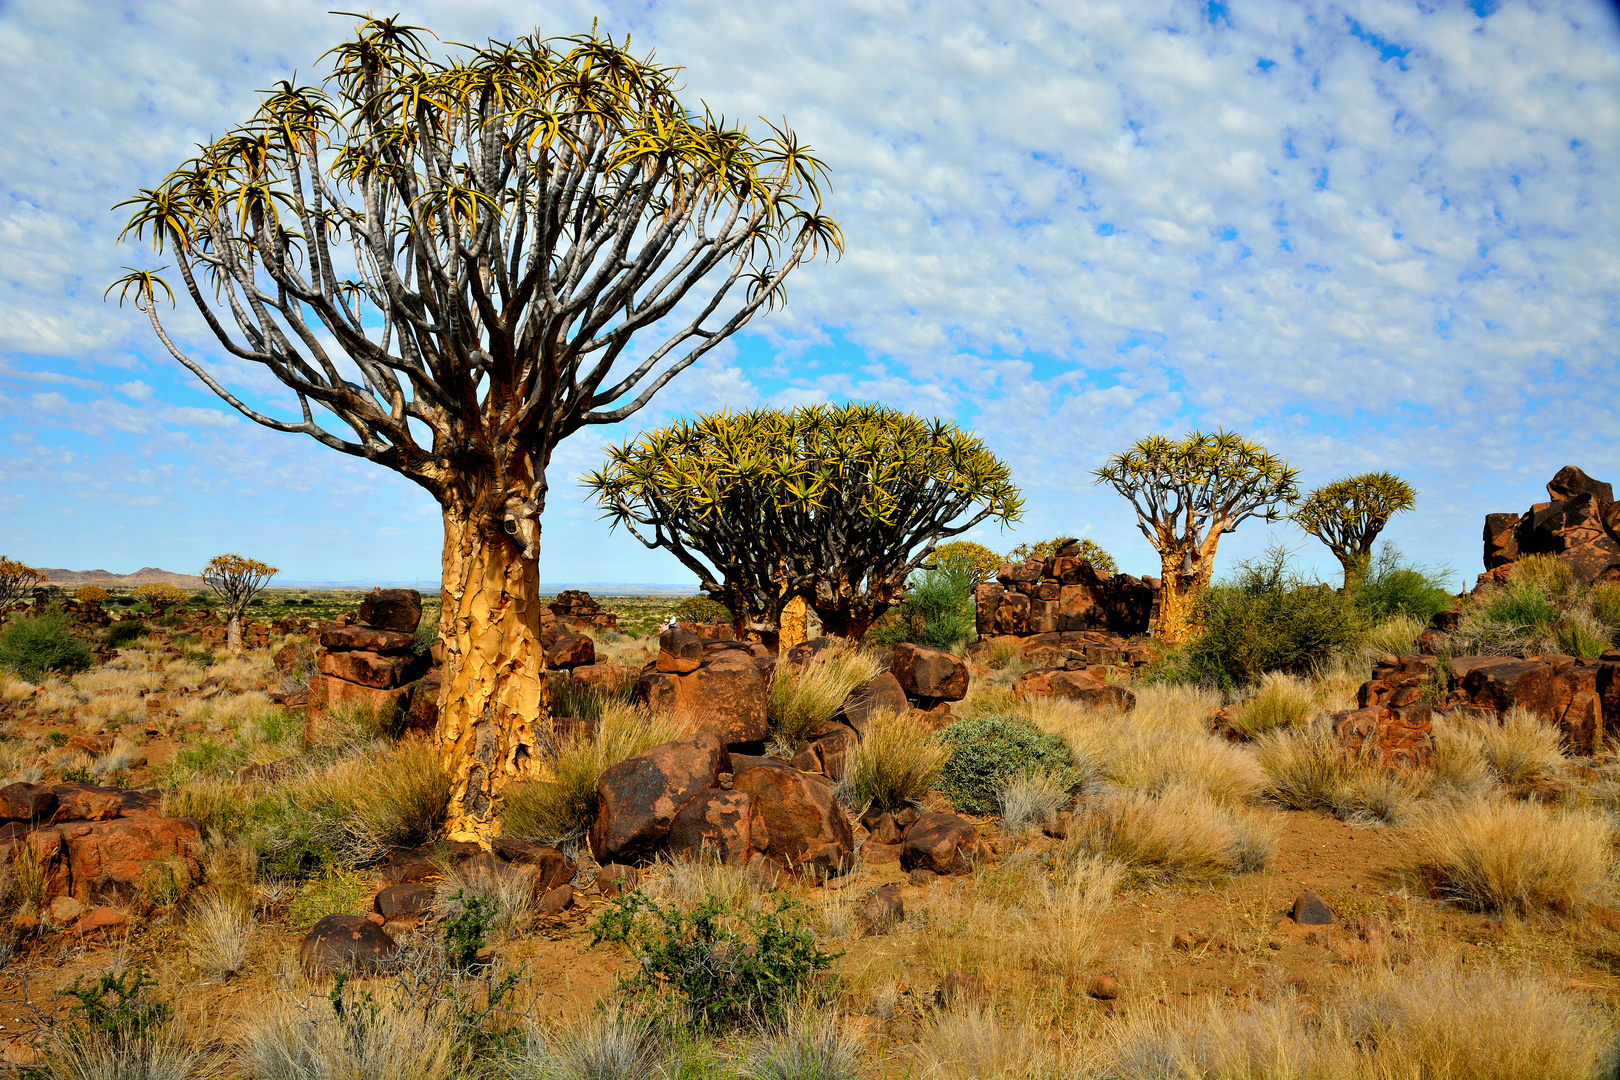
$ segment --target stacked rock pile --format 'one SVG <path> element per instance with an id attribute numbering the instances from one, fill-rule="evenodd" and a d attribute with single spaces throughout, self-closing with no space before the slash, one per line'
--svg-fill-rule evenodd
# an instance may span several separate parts
<path id="1" fill-rule="evenodd" d="M 655 708 L 670 710 L 691 728 L 712 731 L 724 745 L 761 747 L 768 734 L 767 686 L 777 659 L 763 644 L 701 638 L 684 628 L 673 628 L 660 635 L 658 656 L 643 669 L 635 689 L 635 697 Z"/>
<path id="2" fill-rule="evenodd" d="M 1507 513 L 1487 514 L 1484 529 L 1484 561 L 1486 573 L 1479 577 L 1479 584 L 1503 580 L 1512 564 L 1526 555 L 1550 553 L 1569 566 L 1578 582 L 1620 581 L 1620 504 L 1615 503 L 1611 484 L 1594 480 L 1577 467 L 1565 466 L 1546 485 L 1550 502 L 1533 504 L 1523 515 Z"/>
<path id="3" fill-rule="evenodd" d="M 597 630 L 596 631 L 617 629 L 617 613 L 604 611 L 588 592 L 581 590 L 561 590 L 548 609 L 549 613 L 566 628 L 575 631 Z"/>
<path id="4" fill-rule="evenodd" d="M 1005 563 L 999 568 L 996 581 L 978 586 L 975 593 L 977 631 L 983 637 L 1006 635 L 1018 637 L 1050 633 L 1103 630 L 1126 636 L 1146 633 L 1154 614 L 1161 585 L 1159 579 L 1107 574 L 1073 553 L 1079 549 L 1073 545 L 1048 558 L 1032 558 L 1020 563 Z"/>
<path id="5" fill-rule="evenodd" d="M 415 652 L 415 633 L 421 617 L 421 596 L 415 589 L 374 589 L 362 601 L 357 617 L 345 614 L 319 628 L 316 673 L 310 677 L 307 715 L 313 719 L 340 702 L 356 701 L 373 709 L 379 717 L 395 717 L 410 707 L 413 692 L 433 664 L 432 654 Z"/>

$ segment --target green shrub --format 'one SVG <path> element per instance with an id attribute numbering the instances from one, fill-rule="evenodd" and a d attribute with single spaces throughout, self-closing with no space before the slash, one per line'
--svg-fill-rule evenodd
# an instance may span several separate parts
<path id="1" fill-rule="evenodd" d="M 990 716 L 956 722 L 939 733 L 938 739 L 951 753 L 939 775 L 939 786 L 957 809 L 980 814 L 996 812 L 1002 783 L 1013 776 L 1045 771 L 1068 789 L 1080 784 L 1081 776 L 1072 766 L 1070 749 L 1061 737 L 1043 732 L 1025 720 L 1004 716 Z"/>
<path id="2" fill-rule="evenodd" d="M 451 900 L 457 911 L 446 920 L 444 929 L 446 954 L 452 966 L 464 972 L 476 966 L 479 951 L 484 948 L 494 919 L 491 902 L 484 897 L 467 895 L 464 889 L 458 889 Z"/>
<path id="3" fill-rule="evenodd" d="M 1352 591 L 1355 606 L 1369 623 L 1374 623 L 1399 615 L 1414 616 L 1425 623 L 1436 614 L 1453 608 L 1457 602 L 1448 590 L 1453 576 L 1449 567 L 1424 567 L 1406 563 L 1400 551 L 1387 541 L 1380 546 L 1366 573 Z"/>
<path id="4" fill-rule="evenodd" d="M 712 895 L 688 913 L 674 905 L 660 906 L 638 891 L 615 900 L 592 927 L 592 945 L 608 942 L 628 947 L 638 964 L 636 973 L 619 981 L 621 994 L 673 1006 L 704 1026 L 772 1024 L 780 1020 L 786 1006 L 809 990 L 840 955 L 821 951 L 811 933 L 792 912 L 794 901 L 779 894 L 774 906 L 753 913 L 729 914 L 724 904 Z"/>
<path id="5" fill-rule="evenodd" d="M 93 662 L 93 657 L 88 647 L 73 635 L 67 617 L 53 612 L 34 618 L 22 618 L 9 622 L 0 633 L 0 667 L 9 668 L 25 678 L 36 681 L 47 673 L 73 674 L 89 668 Z"/>
<path id="6" fill-rule="evenodd" d="M 1184 650 L 1182 674 L 1200 682 L 1211 682 L 1228 689 L 1258 680 L 1269 671 L 1305 675 L 1334 654 L 1355 647 L 1363 633 L 1364 623 L 1348 597 L 1317 581 L 1302 579 L 1290 569 L 1287 550 L 1277 547 L 1252 562 L 1241 564 L 1235 578 L 1210 588 L 1202 599 L 1202 631 Z"/>
<path id="7" fill-rule="evenodd" d="M 933 648 L 949 650 L 968 641 L 974 635 L 973 580 L 972 573 L 961 567 L 921 571 L 909 582 L 906 594 L 893 611 L 894 617 L 874 626 L 867 636 L 880 646 L 910 642 Z"/>
<path id="8" fill-rule="evenodd" d="M 104 644 L 110 648 L 124 648 L 146 635 L 148 628 L 144 622 L 137 620 L 126 620 L 114 624 L 108 629 L 104 637 Z"/>
<path id="9" fill-rule="evenodd" d="M 1591 616 L 1613 633 L 1616 629 L 1620 629 L 1620 582 L 1604 582 L 1593 586 L 1588 594 L 1588 605 Z"/>
<path id="10" fill-rule="evenodd" d="M 702 595 L 696 595 L 685 599 L 676 606 L 673 613 L 675 618 L 681 622 L 733 624 L 733 613 L 722 604 Z"/>

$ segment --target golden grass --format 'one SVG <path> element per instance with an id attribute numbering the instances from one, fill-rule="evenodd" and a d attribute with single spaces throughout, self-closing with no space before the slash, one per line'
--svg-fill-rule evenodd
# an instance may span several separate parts
<path id="1" fill-rule="evenodd" d="M 26 700 L 34 696 L 37 685 L 13 676 L 0 670 L 0 699 L 9 702 L 16 702 Z"/>
<path id="2" fill-rule="evenodd" d="M 1531 785 L 1554 778 L 1564 770 L 1563 735 L 1559 728 L 1544 721 L 1536 714 L 1524 708 L 1513 708 L 1499 718 L 1489 714 L 1465 714 L 1447 719 L 1455 728 L 1472 736 L 1481 760 L 1498 781 L 1508 786 Z"/>
<path id="3" fill-rule="evenodd" d="M 0 742 L 0 785 L 21 782 L 36 782 L 43 777 L 44 771 L 32 749 L 23 743 Z"/>
<path id="4" fill-rule="evenodd" d="M 593 736 L 573 734 L 557 743 L 550 778 L 510 787 L 501 816 L 505 835 L 555 844 L 579 838 L 588 827 L 595 805 L 595 788 L 603 772 L 621 761 L 688 734 L 686 727 L 670 713 L 655 713 L 627 703 L 607 703 Z"/>
<path id="5" fill-rule="evenodd" d="M 1425 621 L 1411 614 L 1398 614 L 1387 618 L 1367 630 L 1363 638 L 1363 647 L 1370 652 L 1403 655 L 1412 653 L 1415 649 L 1417 639 L 1427 628 Z"/>
<path id="6" fill-rule="evenodd" d="M 987 665 L 993 670 L 999 671 L 1007 667 L 1019 658 L 1019 649 L 1016 641 L 1005 638 L 997 638 L 991 642 L 985 652 L 984 658 Z"/>
<path id="7" fill-rule="evenodd" d="M 1266 778 L 1262 793 L 1268 800 L 1294 810 L 1326 810 L 1346 820 L 1399 825 L 1412 813 L 1416 799 L 1425 793 L 1449 793 L 1457 790 L 1446 785 L 1465 782 L 1463 772 L 1440 778 L 1432 770 L 1401 774 L 1386 770 L 1372 756 L 1358 761 L 1346 760 L 1340 745 L 1330 732 L 1313 726 L 1300 729 L 1272 731 L 1255 740 L 1255 758 Z M 1454 755 L 1441 759 L 1461 770 L 1467 769 L 1466 755 Z"/>
<path id="8" fill-rule="evenodd" d="M 399 991 L 382 985 L 369 990 L 375 1008 L 353 1001 L 345 1012 L 368 1017 L 362 1024 L 337 1014 L 324 994 L 304 1000 L 283 1000 L 268 1006 L 260 1020 L 245 1032 L 235 1058 L 238 1069 L 251 1080 L 282 1080 L 288 1078 L 410 1077 L 414 1080 L 448 1080 L 461 1074 L 461 1055 L 457 1053 L 453 1002 L 448 999 L 418 1003 L 407 1002 Z"/>
<path id="9" fill-rule="evenodd" d="M 982 1005 L 968 1003 L 941 1013 L 935 1026 L 916 1051 L 916 1075 L 943 1080 L 1005 1080 L 1062 1075 L 1063 1071 L 1045 1032 L 1027 1018 L 1004 1020 Z"/>
<path id="10" fill-rule="evenodd" d="M 1007 777 L 998 783 L 996 799 L 1004 830 L 1012 834 L 1018 834 L 1031 827 L 1041 825 L 1054 820 L 1069 800 L 1069 792 L 1065 783 L 1045 772 L 1036 771 Z"/>
<path id="11" fill-rule="evenodd" d="M 1281 673 L 1267 673 L 1262 679 L 1252 696 L 1236 711 L 1231 722 L 1235 730 L 1251 738 L 1269 731 L 1297 728 L 1305 723 L 1318 709 L 1316 695 L 1310 683 L 1298 677 Z"/>
<path id="12" fill-rule="evenodd" d="M 240 973 L 246 968 L 250 954 L 252 937 L 256 928 L 250 908 L 246 910 L 226 896 L 211 891 L 194 903 L 184 925 L 182 936 L 188 960 L 207 979 L 220 982 Z"/>
<path id="13" fill-rule="evenodd" d="M 869 719 L 866 734 L 859 744 L 845 780 L 853 806 L 862 807 L 871 806 L 885 811 L 896 810 L 921 797 L 933 786 L 949 756 L 949 749 L 931 741 L 929 734 L 918 725 L 889 712 L 877 712 Z"/>
<path id="14" fill-rule="evenodd" d="M 752 913 L 758 910 L 766 891 L 759 877 L 743 866 L 725 863 L 713 858 L 661 861 L 647 873 L 642 882 L 643 889 L 656 900 L 688 910 L 711 897 L 718 899 L 731 912 Z"/>
<path id="15" fill-rule="evenodd" d="M 1536 804 L 1479 798 L 1440 808 L 1414 829 L 1411 869 L 1427 887 L 1468 908 L 1520 915 L 1568 913 L 1591 901 L 1608 880 L 1613 859 L 1611 828 L 1601 817 L 1583 810 L 1548 809 Z"/>
<path id="16" fill-rule="evenodd" d="M 1281 829 L 1279 823 L 1252 813 L 1236 813 L 1199 791 L 1171 787 L 1155 797 L 1137 791 L 1088 801 L 1084 813 L 1073 821 L 1065 845 L 1070 852 L 1114 860 L 1148 879 L 1181 882 L 1213 882 L 1237 873 L 1262 869 L 1272 858 Z"/>
<path id="17" fill-rule="evenodd" d="M 777 739 L 789 746 L 806 738 L 835 715 L 851 693 L 879 674 L 879 663 L 874 655 L 849 646 L 839 646 L 819 653 L 803 665 L 781 663 L 776 666 L 768 691 L 768 709 L 772 730 Z"/>

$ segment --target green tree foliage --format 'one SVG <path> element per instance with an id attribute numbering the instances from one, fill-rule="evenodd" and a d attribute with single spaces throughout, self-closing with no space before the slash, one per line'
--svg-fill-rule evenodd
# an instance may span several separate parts
<path id="1" fill-rule="evenodd" d="M 1446 567 L 1424 567 L 1407 563 L 1398 549 L 1387 542 L 1378 548 L 1377 554 L 1364 566 L 1364 573 L 1352 584 L 1351 593 L 1356 606 L 1372 622 L 1398 615 L 1410 615 L 1426 621 L 1436 614 L 1457 606 L 1457 599 L 1448 591 L 1452 572 Z"/>
<path id="2" fill-rule="evenodd" d="M 677 621 L 684 622 L 730 624 L 733 620 L 732 612 L 723 605 L 703 596 L 694 596 L 684 599 L 678 604 L 673 613 Z"/>
<path id="3" fill-rule="evenodd" d="M 888 645 L 910 642 L 934 648 L 949 650 L 970 640 L 974 633 L 973 582 L 966 569 L 954 568 L 921 571 L 914 575 L 906 592 L 894 609 L 871 630 L 871 638 L 876 644 Z"/>
<path id="4" fill-rule="evenodd" d="M 1107 483 L 1132 503 L 1142 533 L 1160 554 L 1163 580 L 1156 636 L 1172 644 L 1184 641 L 1192 631 L 1194 597 L 1211 582 L 1219 538 L 1256 514 L 1271 522 L 1280 518 L 1279 508 L 1298 498 L 1297 470 L 1258 444 L 1223 430 L 1210 435 L 1194 431 L 1179 441 L 1152 435 L 1112 458 L 1094 474 L 1098 484 Z"/>
<path id="5" fill-rule="evenodd" d="M 0 666 L 8 668 L 29 679 L 37 679 L 49 673 L 72 674 L 89 668 L 93 662 L 92 654 L 86 645 L 73 635 L 69 621 L 57 611 L 34 618 L 20 618 L 8 623 L 0 633 Z"/>
<path id="6" fill-rule="evenodd" d="M 989 716 L 956 722 L 940 732 L 938 739 L 951 751 L 939 778 L 939 787 L 957 809 L 977 814 L 992 813 L 998 808 L 998 786 L 1009 777 L 1039 772 L 1056 778 L 1066 787 L 1078 784 L 1082 778 L 1073 767 L 1071 751 L 1062 738 L 1042 731 L 1027 721 L 1013 717 Z"/>
<path id="7" fill-rule="evenodd" d="M 1022 562 L 1032 557 L 1047 558 L 1066 548 L 1073 548 L 1071 554 L 1088 562 L 1096 569 L 1111 575 L 1118 573 L 1117 563 L 1107 551 L 1091 539 L 1078 539 L 1060 536 L 1050 540 L 1018 545 L 1007 556 L 1005 561 Z"/>
<path id="8" fill-rule="evenodd" d="M 1303 579 L 1291 568 L 1288 550 L 1275 546 L 1259 558 L 1240 565 L 1236 574 L 1206 591 L 1202 596 L 1201 631 L 1170 664 L 1182 666 L 1182 676 L 1231 688 L 1251 684 L 1270 671 L 1305 675 L 1335 653 L 1355 647 L 1365 626 L 1350 597 L 1318 581 Z"/>
<path id="9" fill-rule="evenodd" d="M 1345 588 L 1349 588 L 1368 566 L 1375 541 L 1393 515 L 1409 511 L 1414 507 L 1417 492 L 1401 478 L 1388 472 L 1362 474 L 1330 483 L 1311 492 L 1289 516 L 1304 530 L 1326 545 L 1343 567 Z"/>
<path id="10" fill-rule="evenodd" d="M 160 582 L 153 582 L 137 587 L 132 593 L 133 598 L 139 602 L 147 604 L 155 616 L 161 617 L 170 610 L 184 603 L 188 595 L 176 586 Z"/>
<path id="11" fill-rule="evenodd" d="M 698 576 L 703 591 L 733 612 L 738 629 L 773 631 L 789 598 L 804 596 L 828 632 L 857 639 L 901 596 L 910 575 L 929 559 L 937 540 L 960 534 L 990 518 L 1013 522 L 1021 513 L 1022 500 L 1007 469 L 977 438 L 944 420 L 929 420 L 875 405 L 851 404 L 716 414 L 670 425 L 610 451 L 605 468 L 583 478 L 615 525 L 624 524 L 645 546 L 666 548 Z"/>
<path id="12" fill-rule="evenodd" d="M 936 547 L 934 554 L 934 566 L 939 570 L 968 575 L 974 587 L 994 578 L 999 567 L 1004 560 L 988 548 L 972 541 L 953 541 Z"/>

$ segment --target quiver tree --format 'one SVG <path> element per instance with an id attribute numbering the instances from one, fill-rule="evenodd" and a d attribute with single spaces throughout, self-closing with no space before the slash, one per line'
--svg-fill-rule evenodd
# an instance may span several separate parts
<path id="1" fill-rule="evenodd" d="M 1112 458 L 1094 474 L 1098 484 L 1107 483 L 1132 502 L 1141 531 L 1160 554 L 1163 578 L 1159 616 L 1153 632 L 1164 641 L 1177 644 L 1188 638 L 1191 626 L 1191 601 L 1197 592 L 1209 586 L 1220 536 L 1233 532 L 1242 521 L 1257 515 L 1273 522 L 1280 517 L 1279 509 L 1297 498 L 1297 470 L 1259 445 L 1222 430 L 1210 435 L 1195 431 L 1179 441 L 1152 435 Z"/>
<path id="2" fill-rule="evenodd" d="M 1091 539 L 1077 539 L 1061 536 L 1050 540 L 1018 545 L 1008 555 L 1006 561 L 1021 562 L 1032 557 L 1046 558 L 1055 555 L 1061 550 L 1068 548 L 1073 556 L 1087 561 L 1094 569 L 1112 575 L 1118 572 L 1117 563 L 1107 551 Z"/>
<path id="3" fill-rule="evenodd" d="M 854 404 L 716 414 L 671 424 L 611 450 L 605 468 L 584 478 L 615 525 L 623 524 L 647 547 L 667 549 L 699 578 L 699 589 L 731 610 L 738 633 L 774 634 L 787 602 L 801 596 L 817 614 L 825 632 L 857 639 L 903 594 L 908 575 L 928 560 L 938 540 L 960 534 L 988 519 L 1016 521 L 1023 503 L 1007 469 L 978 439 L 943 420 L 928 420 L 875 405 Z"/>
<path id="4" fill-rule="evenodd" d="M 171 584 L 159 582 L 152 582 L 133 589 L 132 596 L 136 601 L 146 603 L 151 609 L 155 617 L 162 617 L 171 609 L 185 602 L 188 593 Z"/>
<path id="5" fill-rule="evenodd" d="M 4 614 L 8 609 L 24 601 L 46 577 L 43 571 L 6 556 L 0 556 L 0 615 Z"/>
<path id="6" fill-rule="evenodd" d="M 1417 492 L 1401 478 L 1389 472 L 1367 473 L 1333 482 L 1311 492 L 1290 515 L 1303 530 L 1323 542 L 1339 561 L 1343 569 L 1344 587 L 1348 589 L 1365 576 L 1374 543 L 1393 515 L 1414 509 Z"/>
<path id="7" fill-rule="evenodd" d="M 247 606 L 279 570 L 261 561 L 245 558 L 236 554 L 225 554 L 214 557 L 201 571 L 200 575 L 205 584 L 219 596 L 225 605 L 228 625 L 228 648 L 233 652 L 239 651 L 241 643 L 241 617 Z"/>
<path id="8" fill-rule="evenodd" d="M 970 578 L 974 587 L 993 579 L 1003 561 L 1002 557 L 981 544 L 969 541 L 953 541 L 936 547 L 933 558 L 933 568 Z"/>
<path id="9" fill-rule="evenodd" d="M 91 585 L 86 585 L 75 590 L 74 596 L 76 600 L 83 604 L 92 605 L 98 605 L 107 600 L 111 595 L 109 591 L 101 586 Z"/>
<path id="10" fill-rule="evenodd" d="M 545 716 L 537 561 L 549 463 L 558 442 L 586 425 L 619 423 L 639 410 L 669 381 L 783 295 L 784 279 L 803 259 L 841 247 L 841 233 L 822 209 L 824 169 L 788 129 L 770 127 L 763 137 L 677 100 L 674 73 L 601 36 L 519 40 L 430 56 L 423 31 L 371 17 L 336 49 L 326 89 L 280 83 L 243 127 L 208 145 L 156 188 L 139 193 L 127 232 L 170 251 L 185 290 L 232 363 L 257 366 L 281 382 L 298 402 L 290 417 L 272 415 L 239 396 L 160 325 L 157 300 L 170 287 L 148 270 L 121 280 L 174 358 L 249 420 L 391 468 L 426 489 L 442 507 L 443 678 L 436 740 L 452 779 L 448 835 L 488 843 L 507 780 L 537 774 L 537 723 Z"/>

